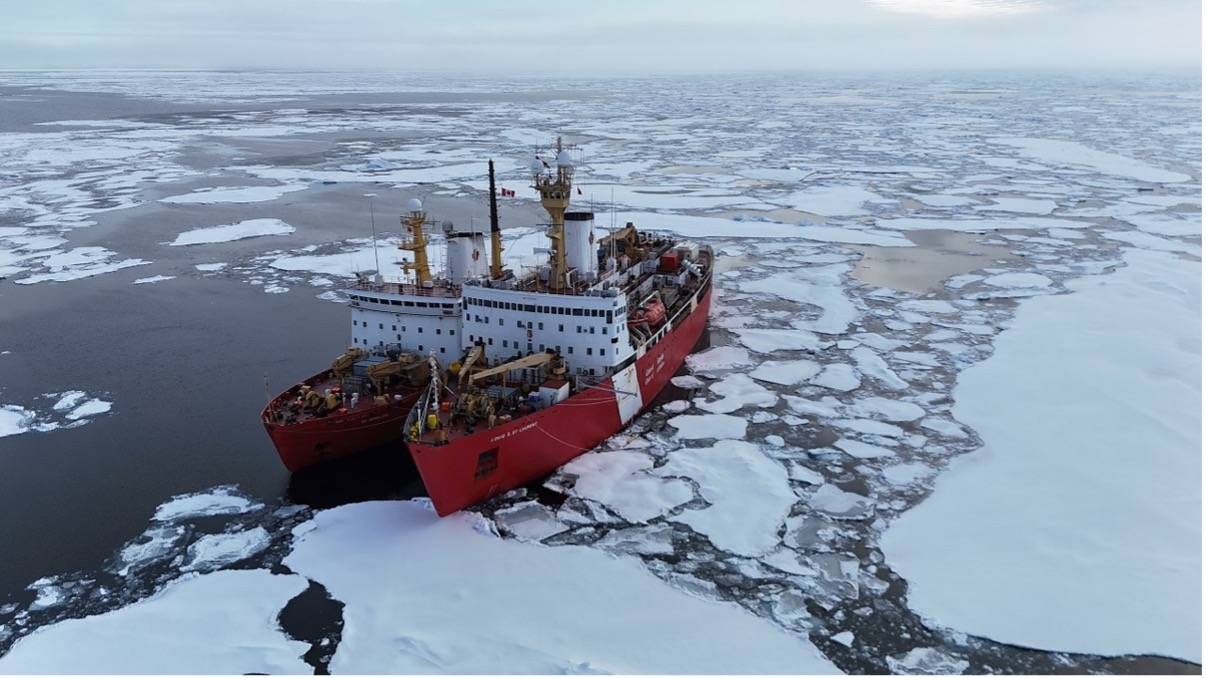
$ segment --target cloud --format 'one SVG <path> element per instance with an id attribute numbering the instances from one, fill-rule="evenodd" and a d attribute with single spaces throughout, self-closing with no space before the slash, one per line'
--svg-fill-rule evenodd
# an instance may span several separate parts
<path id="1" fill-rule="evenodd" d="M 918 14 L 941 19 L 977 19 L 1039 12 L 1051 10 L 1053 5 L 1043 0 L 867 0 L 873 5 L 885 10 L 909 14 Z"/>

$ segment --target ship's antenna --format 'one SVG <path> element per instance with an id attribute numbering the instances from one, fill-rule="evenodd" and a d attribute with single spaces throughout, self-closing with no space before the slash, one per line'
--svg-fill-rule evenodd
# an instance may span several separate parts
<path id="1" fill-rule="evenodd" d="M 375 228 L 375 222 L 372 202 L 372 198 L 377 194 L 369 193 L 365 195 L 368 199 L 373 240 L 374 258 L 377 275 L 381 273 L 378 254 L 377 241 L 377 236 Z"/>

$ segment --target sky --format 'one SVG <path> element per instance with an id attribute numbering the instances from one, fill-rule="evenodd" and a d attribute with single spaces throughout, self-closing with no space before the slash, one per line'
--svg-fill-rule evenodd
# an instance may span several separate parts
<path id="1" fill-rule="evenodd" d="M 566 3 L 549 0 L 186 0 L 49 0 L 6 3 L 0 33 L 0 69 L 87 68 L 278 69 L 381 69 L 427 71 L 484 71 L 517 74 L 574 73 L 583 75 L 848 70 L 1201 68 L 1201 0 L 616 0 Z"/>

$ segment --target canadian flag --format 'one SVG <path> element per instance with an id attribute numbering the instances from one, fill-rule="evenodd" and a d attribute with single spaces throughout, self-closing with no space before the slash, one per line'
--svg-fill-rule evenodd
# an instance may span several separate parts
<path id="1" fill-rule="evenodd" d="M 500 193 L 502 197 L 513 197 L 516 195 L 514 190 L 510 190 L 505 188 L 500 188 Z"/>

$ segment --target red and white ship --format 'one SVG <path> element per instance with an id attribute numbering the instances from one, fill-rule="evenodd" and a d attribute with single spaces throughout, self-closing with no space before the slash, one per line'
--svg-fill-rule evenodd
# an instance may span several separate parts
<path id="1" fill-rule="evenodd" d="M 271 399 L 262 412 L 262 421 L 284 465 L 291 471 L 402 439 L 404 420 L 430 381 L 428 353 L 448 361 L 461 353 L 461 286 L 467 278 L 486 274 L 481 254 L 485 234 L 457 232 L 448 221 L 441 225 L 447 249 L 447 269 L 441 277 L 431 276 L 426 249 L 435 224 L 428 220 L 419 200 L 413 198 L 408 206 L 410 214 L 401 220 L 406 229 L 398 248 L 413 253 L 414 260 L 402 263 L 404 277 L 387 278 L 378 273 L 368 277 L 359 276 L 355 284 L 344 291 L 352 311 L 351 347 L 336 359 L 331 368 L 310 377 Z"/>
<path id="2" fill-rule="evenodd" d="M 426 350 L 431 381 L 406 418 L 404 438 L 438 514 L 446 515 L 544 476 L 622 429 L 662 391 L 705 331 L 712 293 L 713 254 L 710 248 L 638 230 L 632 224 L 596 240 L 593 213 L 568 211 L 574 170 L 571 155 L 559 142 L 554 167 L 538 159 L 532 165 L 533 185 L 551 219 L 549 264 L 522 276 L 502 269 L 491 168 L 492 264 L 489 275 L 466 277 L 460 289 L 459 359 L 449 363 L 433 349 Z"/>

